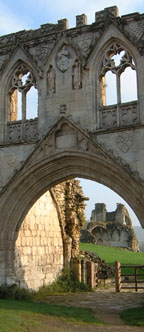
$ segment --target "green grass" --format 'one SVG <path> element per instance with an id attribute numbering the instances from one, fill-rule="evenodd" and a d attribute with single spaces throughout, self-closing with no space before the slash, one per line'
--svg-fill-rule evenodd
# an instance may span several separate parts
<path id="1" fill-rule="evenodd" d="M 135 252 L 120 248 L 104 246 L 105 245 L 98 245 L 87 243 L 80 243 L 80 250 L 86 250 L 97 253 L 101 259 L 105 260 L 106 263 L 112 266 L 114 266 L 115 261 L 119 261 L 121 264 L 122 265 L 144 265 L 144 253 L 142 252 Z M 127 269 L 125 267 L 123 272 L 126 274 L 127 273 L 132 274 L 134 269 Z M 144 271 L 139 271 L 141 275 L 141 272 L 144 276 Z"/>
<path id="2" fill-rule="evenodd" d="M 144 326 L 144 306 L 139 308 L 140 307 L 129 309 L 127 309 L 125 310 L 120 313 L 120 317 L 123 319 L 126 324 L 131 325 L 140 326 Z"/>
<path id="3" fill-rule="evenodd" d="M 0 332 L 28 332 L 26 331 L 35 332 L 52 332 L 57 331 L 53 329 L 52 320 L 52 316 L 55 316 L 55 319 L 59 318 L 76 323 L 84 323 L 100 325 L 104 323 L 93 316 L 92 310 L 88 308 L 84 308 L 68 307 L 60 305 L 53 305 L 45 303 L 40 303 L 24 301 L 8 300 L 0 300 Z M 49 330 L 49 325 L 52 327 Z"/>

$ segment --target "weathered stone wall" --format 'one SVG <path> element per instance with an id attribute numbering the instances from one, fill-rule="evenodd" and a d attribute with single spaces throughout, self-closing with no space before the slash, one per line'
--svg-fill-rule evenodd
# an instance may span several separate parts
<path id="1" fill-rule="evenodd" d="M 99 244 L 103 244 L 112 246 L 127 247 L 135 251 L 139 251 L 139 245 L 134 231 L 132 227 L 132 222 L 126 208 L 123 204 L 117 204 L 117 207 L 115 211 L 107 213 L 105 204 L 97 203 L 95 206 L 95 210 L 92 211 L 91 222 L 87 226 L 87 230 L 82 230 L 81 235 L 81 242 L 91 242 Z M 101 215 L 101 220 L 99 219 Z"/>
<path id="2" fill-rule="evenodd" d="M 13 262 L 12 256 L 14 239 L 16 230 L 22 222 L 24 217 L 31 207 L 31 202 L 35 202 L 40 195 L 62 181 L 76 177 L 81 177 L 97 181 L 111 188 L 128 202 L 144 227 L 144 80 L 144 14 L 135 13 L 119 17 L 117 7 L 113 6 L 96 13 L 96 21 L 92 25 L 87 25 L 86 15 L 77 15 L 76 28 L 68 29 L 67 19 L 58 21 L 58 24 L 43 24 L 38 30 L 23 31 L 0 37 L 0 166 L 0 275 L 3 282 L 7 276 L 11 275 Z M 120 89 L 120 83 L 121 76 L 127 68 L 135 72 L 138 93 L 136 100 L 123 102 Z M 116 97 L 118 101 L 113 105 L 106 105 L 105 78 L 107 71 L 115 74 L 118 80 Z M 38 109 L 35 109 L 33 120 L 27 117 L 26 97 L 32 87 L 37 89 L 38 101 Z M 66 227 L 67 231 L 67 242 L 65 235 L 64 249 L 67 254 L 67 261 L 71 257 L 70 240 L 76 253 L 77 247 L 74 242 L 70 227 Z M 23 97 L 21 121 L 17 117 L 16 102 L 18 90 Z M 119 55 L 124 52 L 119 65 L 115 63 L 113 57 Z M 77 233 L 76 219 L 71 214 L 70 218 Z M 25 84 L 22 80 L 24 75 L 28 75 Z M 71 199 L 68 202 L 69 216 Z M 129 86 L 129 78 L 127 78 L 127 86 Z"/>
<path id="3" fill-rule="evenodd" d="M 45 284 L 52 283 L 50 282 L 54 281 L 61 271 L 63 267 L 63 242 L 61 229 L 58 215 L 56 207 L 52 198 L 50 192 L 47 192 L 35 203 L 28 213 L 22 224 L 16 241 L 15 252 L 15 273 L 16 277 L 15 281 L 22 287 L 26 287 L 36 289 Z"/>
<path id="4" fill-rule="evenodd" d="M 2 264 L 0 264 L 0 283 L 4 283 L 4 279 L 7 285 L 15 283 L 22 287 L 37 289 L 41 286 L 53 282 L 60 273 L 64 265 L 70 264 L 71 259 L 79 254 L 79 246 L 80 230 L 85 220 L 85 207 L 84 200 L 86 199 L 83 194 L 82 189 L 78 180 L 73 179 L 59 184 L 48 191 L 38 199 L 29 211 L 21 225 L 17 230 L 9 252 L 7 249 L 6 270 L 6 276 L 4 277 L 4 271 L 2 271 L 3 279 L 1 279 L 1 270 Z"/>

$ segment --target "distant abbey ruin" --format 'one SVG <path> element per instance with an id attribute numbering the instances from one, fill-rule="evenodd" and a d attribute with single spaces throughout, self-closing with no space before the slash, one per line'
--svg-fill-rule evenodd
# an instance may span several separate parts
<path id="1" fill-rule="evenodd" d="M 95 208 L 92 212 L 90 221 L 87 226 L 86 230 L 82 230 L 81 235 L 81 242 L 90 242 L 98 244 L 103 244 L 113 246 L 125 247 L 135 251 L 139 251 L 139 244 L 132 226 L 132 222 L 130 218 L 129 214 L 126 208 L 123 204 L 117 204 L 116 210 L 112 212 L 107 212 L 106 204 L 102 203 L 96 203 Z"/>

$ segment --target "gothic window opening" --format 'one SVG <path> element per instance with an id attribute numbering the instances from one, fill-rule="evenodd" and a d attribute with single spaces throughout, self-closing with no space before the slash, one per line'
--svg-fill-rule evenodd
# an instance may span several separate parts
<path id="1" fill-rule="evenodd" d="M 36 80 L 33 74 L 25 64 L 20 64 L 16 69 L 14 73 L 13 74 L 10 84 L 9 90 L 10 102 L 10 112 L 9 119 L 10 121 L 14 121 L 30 119 L 34 119 L 37 115 L 38 102 L 37 85 Z"/>
<path id="2" fill-rule="evenodd" d="M 112 56 L 111 58 L 114 62 L 116 67 L 117 66 L 120 66 L 122 57 L 123 57 L 125 53 L 126 52 L 122 51 L 118 54 L 118 53 Z"/>
<path id="3" fill-rule="evenodd" d="M 22 96 L 21 92 L 20 92 L 17 90 L 15 90 L 15 93 L 17 93 L 17 116 L 15 120 L 22 120 Z"/>
<path id="4" fill-rule="evenodd" d="M 26 107 L 26 118 L 29 119 L 33 119 L 37 117 L 38 101 L 38 95 L 37 90 L 33 85 L 30 90 L 27 92 Z"/>
<path id="5" fill-rule="evenodd" d="M 123 73 L 121 75 L 121 102 L 124 103 L 137 100 L 137 82 L 136 71 L 131 69 L 131 67 L 127 67 Z"/>
<path id="6" fill-rule="evenodd" d="M 130 101 L 137 100 L 137 86 L 136 67 L 135 62 L 130 53 L 126 50 L 120 45 L 118 43 L 114 42 L 107 51 L 103 59 L 100 76 L 101 88 L 101 106 L 106 106 L 115 104 L 119 104 Z"/>
<path id="7" fill-rule="evenodd" d="M 108 71 L 105 76 L 105 94 L 103 98 L 105 98 L 105 104 L 102 105 L 106 106 L 104 105 L 109 105 L 116 104 L 117 102 L 117 98 L 116 81 L 116 75 L 110 71 Z"/>

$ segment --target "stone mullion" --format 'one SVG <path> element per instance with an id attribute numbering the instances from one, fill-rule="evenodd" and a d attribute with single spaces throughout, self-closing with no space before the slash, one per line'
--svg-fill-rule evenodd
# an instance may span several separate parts
<path id="1" fill-rule="evenodd" d="M 121 88 L 120 79 L 120 75 L 118 72 L 116 75 L 116 79 L 117 93 L 117 124 L 118 128 L 120 124 L 120 111 L 121 97 Z"/>
<path id="2" fill-rule="evenodd" d="M 26 113 L 26 93 L 24 90 L 22 93 L 22 139 L 26 138 L 25 137 L 25 127 Z"/>

